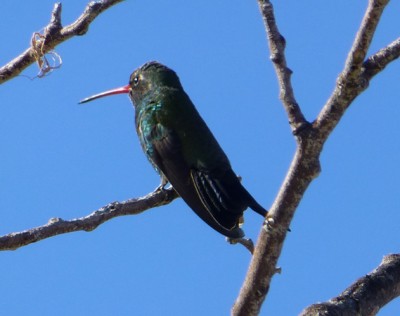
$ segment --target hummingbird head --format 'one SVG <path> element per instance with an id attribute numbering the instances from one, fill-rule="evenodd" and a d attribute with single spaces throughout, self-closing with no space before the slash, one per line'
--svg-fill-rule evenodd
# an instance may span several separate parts
<path id="1" fill-rule="evenodd" d="M 116 94 L 128 93 L 134 104 L 136 104 L 142 100 L 147 95 L 156 91 L 161 87 L 167 87 L 171 88 L 182 89 L 182 87 L 178 77 L 174 71 L 167 67 L 155 61 L 151 61 L 136 69 L 131 75 L 128 85 L 110 90 L 91 96 L 80 101 L 79 104 L 85 103 L 99 98 Z"/>

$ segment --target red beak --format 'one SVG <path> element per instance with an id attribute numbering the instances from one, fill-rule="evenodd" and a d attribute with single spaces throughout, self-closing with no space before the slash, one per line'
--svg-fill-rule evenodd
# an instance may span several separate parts
<path id="1" fill-rule="evenodd" d="M 106 91 L 89 97 L 82 100 L 78 103 L 81 104 L 86 103 L 99 98 L 112 95 L 117 94 L 129 93 L 131 88 L 130 89 L 130 85 L 128 85 L 121 87 Z"/>

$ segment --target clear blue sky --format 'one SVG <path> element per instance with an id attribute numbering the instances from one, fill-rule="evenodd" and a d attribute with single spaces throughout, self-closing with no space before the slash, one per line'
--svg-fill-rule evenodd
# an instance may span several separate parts
<path id="1" fill-rule="evenodd" d="M 269 59 L 264 29 L 257 2 L 243 1 L 127 1 L 108 10 L 92 24 L 86 36 L 74 38 L 55 49 L 63 58 L 63 67 L 46 78 L 29 80 L 38 73 L 35 65 L 1 87 L 0 143 L 2 150 L 0 161 L 0 235 L 45 224 L 52 216 L 67 219 L 83 216 L 108 203 L 145 195 L 158 185 L 159 179 L 142 153 L 134 130 L 132 106 L 126 96 L 115 96 L 82 106 L 76 104 L 82 98 L 101 91 L 126 84 L 131 72 L 146 61 L 157 60 L 174 69 L 200 112 L 229 156 L 235 171 L 242 176 L 244 185 L 267 209 L 273 201 L 294 153 L 295 143 L 278 97 L 277 80 Z M 250 258 L 244 247 L 227 245 L 223 237 L 208 227 L 179 199 L 170 204 L 135 216 L 114 219 L 91 233 L 80 232 L 56 237 L 13 251 L 0 253 L 0 310 L 6 315 L 227 315 L 240 289 Z M 308 190 L 295 216 L 279 262 L 283 274 L 275 276 L 261 315 L 296 315 L 309 304 L 329 299 L 378 265 L 385 254 L 400 252 L 400 217 L 399 170 L 400 152 L 398 118 L 400 114 L 399 63 L 395 62 L 373 80 L 370 87 L 352 106 L 327 143 L 321 156 L 322 172 Z M 313 120 L 330 94 L 362 17 L 367 1 L 274 1 L 279 28 L 287 40 L 287 55 L 297 99 L 308 119 Z M 1 13 L 1 64 L 5 64 L 28 47 L 31 34 L 48 24 L 53 1 L 31 1 L 3 1 Z M 384 14 L 371 50 L 375 51 L 400 36 L 400 2 L 392 1 Z M 64 24 L 72 22 L 82 11 L 87 1 L 65 1 L 62 15 Z M 248 211 L 244 228 L 249 237 L 256 239 L 262 222 L 260 216 Z M 379 315 L 394 315 L 400 312 L 400 302 L 394 302 Z"/>

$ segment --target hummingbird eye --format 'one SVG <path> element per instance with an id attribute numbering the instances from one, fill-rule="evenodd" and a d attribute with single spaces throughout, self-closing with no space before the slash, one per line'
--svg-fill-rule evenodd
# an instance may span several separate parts
<path id="1" fill-rule="evenodd" d="M 135 76 L 133 79 L 133 84 L 136 86 L 139 82 L 139 76 Z"/>

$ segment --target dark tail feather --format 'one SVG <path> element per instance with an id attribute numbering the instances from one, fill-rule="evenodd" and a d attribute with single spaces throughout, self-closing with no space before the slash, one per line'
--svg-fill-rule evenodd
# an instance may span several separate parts
<path id="1" fill-rule="evenodd" d="M 267 210 L 262 207 L 253 197 L 252 200 L 250 202 L 249 207 L 254 211 L 264 217 L 266 216 L 267 212 Z"/>

